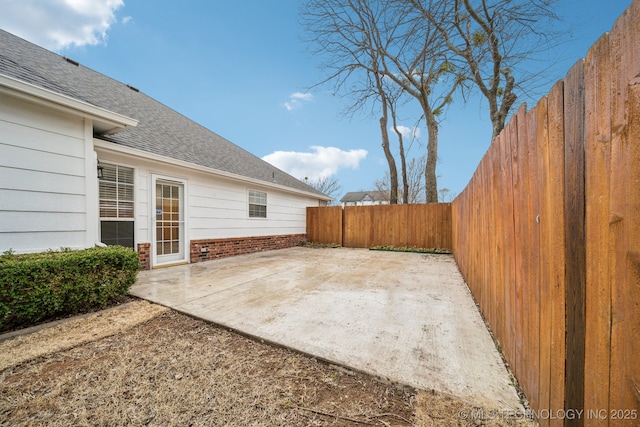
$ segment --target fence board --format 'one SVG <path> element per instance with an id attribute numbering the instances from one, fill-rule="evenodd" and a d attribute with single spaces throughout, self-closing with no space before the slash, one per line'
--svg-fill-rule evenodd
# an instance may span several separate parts
<path id="1" fill-rule="evenodd" d="M 640 200 L 639 194 L 640 178 L 640 55 L 638 47 L 640 43 L 640 4 L 635 2 L 616 22 L 610 36 L 612 74 L 611 88 L 616 97 L 612 102 L 611 115 L 612 140 L 611 144 L 610 187 L 609 248 L 608 258 L 611 283 L 611 347 L 609 383 L 610 392 L 609 409 L 616 410 L 640 408 L 640 370 L 638 359 L 640 344 Z"/>
<path id="2" fill-rule="evenodd" d="M 537 377 L 538 389 L 536 394 L 532 390 L 530 400 L 536 399 L 536 404 L 531 406 L 538 408 L 543 407 L 549 408 L 549 401 L 551 353 L 550 321 L 551 317 L 551 304 L 545 302 L 550 301 L 551 266 L 551 258 L 544 255 L 557 248 L 552 243 L 552 227 L 554 222 L 552 206 L 552 195 L 555 190 L 550 163 L 550 140 L 548 120 L 549 109 L 548 102 L 548 97 L 543 97 L 535 107 L 536 119 L 536 140 L 538 156 L 538 170 L 540 187 L 538 216 L 540 241 L 539 274 L 540 278 L 539 283 L 539 333 L 538 352 L 532 356 L 538 358 L 538 369 L 534 372 Z M 540 420 L 540 426 L 545 427 L 549 425 L 549 420 Z"/>
<path id="3" fill-rule="evenodd" d="M 480 182 L 476 194 L 476 200 L 483 204 L 478 208 L 478 215 L 486 218 L 487 225 L 494 230 L 494 235 L 480 232 L 476 238 L 488 237 L 496 256 L 492 258 L 485 255 L 480 247 L 476 248 L 477 255 L 484 268 L 487 276 L 477 276 L 478 286 L 484 290 L 482 309 L 490 323 L 495 326 L 495 336 L 501 346 L 509 348 L 510 343 L 505 340 L 505 327 L 497 322 L 497 310 L 496 287 L 504 279 L 505 269 L 502 263 L 504 259 L 502 255 L 504 251 L 504 232 L 500 227 L 501 223 L 496 220 L 499 215 L 502 193 L 503 170 L 494 169 L 484 166 L 484 176 L 490 181 L 486 183 Z M 497 145 L 489 149 L 487 158 L 497 162 L 503 155 L 508 156 L 508 152 L 504 147 L 508 139 L 504 134 Z M 493 187 L 486 186 L 493 183 Z M 508 305 L 504 308 L 508 310 Z"/>
<path id="4" fill-rule="evenodd" d="M 512 153 L 513 195 L 514 244 L 510 255 L 513 259 L 515 266 L 512 284 L 515 298 L 514 325 L 515 356 L 514 361 L 515 371 L 525 389 L 530 390 L 524 358 L 526 353 L 525 343 L 527 339 L 526 332 L 527 317 L 529 313 L 525 302 L 527 279 L 527 254 L 522 246 L 524 241 L 528 238 L 526 224 L 528 214 L 527 209 L 528 188 L 527 184 L 528 174 L 527 141 L 524 132 L 520 133 L 518 129 L 526 129 L 523 111 L 525 107 L 523 104 L 515 118 L 516 129 L 509 133 Z"/>
<path id="5" fill-rule="evenodd" d="M 613 320 L 612 341 L 613 354 L 611 370 L 620 374 L 613 378 L 610 407 L 615 408 L 640 410 L 640 364 L 637 359 L 640 354 L 640 196 L 638 189 L 640 185 L 640 82 L 637 77 L 630 86 L 630 95 L 627 101 L 630 120 L 619 144 L 624 147 L 624 153 L 618 158 L 625 159 L 626 184 L 619 184 L 625 188 L 624 199 L 627 203 L 622 210 L 623 228 L 620 232 L 622 237 L 618 247 L 621 252 L 616 259 L 618 263 L 614 297 L 615 316 Z M 635 19 L 640 19 L 639 13 L 635 13 Z M 623 165 L 611 165 L 615 168 Z"/>
<path id="6" fill-rule="evenodd" d="M 499 269 L 501 275 L 496 288 L 498 292 L 493 295 L 494 305 L 504 305 L 505 320 L 499 319 L 495 322 L 505 322 L 504 343 L 509 360 L 515 372 L 520 372 L 521 368 L 518 364 L 518 347 L 520 338 L 519 317 L 520 296 L 518 294 L 516 275 L 516 259 L 515 255 L 516 224 L 514 219 L 515 199 L 515 193 L 519 185 L 518 176 L 514 171 L 518 169 L 519 161 L 517 154 L 517 135 L 518 115 L 505 127 L 506 135 L 501 144 L 501 181 L 500 198 L 495 200 L 502 209 L 502 216 L 493 218 L 495 222 L 501 226 L 497 231 L 502 233 L 502 249 L 499 262 L 494 268 Z"/>
<path id="7" fill-rule="evenodd" d="M 425 219 L 425 214 L 423 209 L 419 209 L 419 205 L 407 205 L 408 209 L 407 224 L 407 234 L 405 244 L 402 246 L 409 246 L 409 243 L 412 236 L 422 236 L 428 233 L 429 224 Z M 422 247 L 423 243 L 421 241 L 419 246 Z"/>
<path id="8" fill-rule="evenodd" d="M 547 263 L 546 275 L 541 277 L 541 290 L 547 297 L 539 303 L 547 310 L 540 313 L 541 333 L 544 338 L 540 347 L 548 363 L 541 372 L 545 379 L 545 388 L 541 387 L 541 399 L 548 403 L 540 407 L 558 411 L 564 407 L 565 365 L 565 332 L 566 328 L 565 315 L 566 300 L 565 283 L 565 212 L 565 120 L 567 114 L 567 105 L 566 90 L 574 83 L 558 82 L 551 90 L 547 99 L 547 122 L 546 137 L 548 141 L 548 169 L 544 170 L 549 184 L 545 217 L 548 228 L 543 236 L 541 231 L 541 242 L 544 236 L 545 245 L 540 247 L 540 259 Z M 576 236 L 575 245 L 584 245 L 584 237 Z M 574 196 L 581 189 L 577 186 L 567 191 Z M 562 425 L 564 420 L 550 420 L 550 425 Z M 573 104 L 573 108 L 582 108 L 583 102 Z"/>
<path id="9" fill-rule="evenodd" d="M 550 372 L 551 378 L 550 399 L 555 408 L 564 399 L 567 408 L 583 408 L 584 404 L 585 312 L 586 261 L 585 256 L 585 131 L 585 100 L 584 61 L 579 61 L 566 75 L 564 88 L 564 117 L 557 117 L 556 122 L 564 121 L 564 153 L 561 152 L 563 142 L 559 131 L 556 144 L 560 147 L 558 151 L 559 158 L 564 154 L 564 183 L 559 182 L 559 186 L 564 188 L 564 206 L 558 201 L 557 206 L 564 208 L 565 231 L 553 231 L 553 235 L 559 238 L 564 234 L 564 240 L 557 243 L 559 247 L 564 247 L 566 264 L 562 264 L 563 259 L 554 259 L 552 265 L 556 273 L 551 275 L 552 284 L 564 274 L 565 293 L 567 304 L 572 304 L 572 310 L 566 310 L 566 350 L 560 354 L 566 354 L 566 374 L 558 368 Z M 560 308 L 553 312 L 553 343 L 560 343 L 565 338 L 561 323 L 564 318 L 564 308 Z M 567 425 L 582 425 L 581 420 L 568 420 Z M 563 389 L 562 385 L 567 384 L 564 397 L 558 391 Z M 557 164 L 552 170 L 561 170 L 563 164 Z M 560 380 L 565 382 L 556 385 Z"/>
<path id="10" fill-rule="evenodd" d="M 539 154 L 537 144 L 537 110 L 534 109 L 525 114 L 526 128 L 519 127 L 519 139 L 526 140 L 525 161 L 526 159 L 525 182 L 526 195 L 524 207 L 525 211 L 524 222 L 526 238 L 519 243 L 525 261 L 523 265 L 524 280 L 522 288 L 524 293 L 523 300 L 523 334 L 526 338 L 522 362 L 525 368 L 531 404 L 535 407 L 539 407 L 539 376 L 540 368 L 539 364 L 540 320 L 540 303 L 539 299 L 540 287 L 540 271 L 539 267 L 540 259 L 539 200 L 535 195 L 540 191 L 539 187 L 543 177 L 539 175 L 538 166 Z M 554 248 L 553 257 L 558 250 Z"/>
<path id="11" fill-rule="evenodd" d="M 608 260 L 599 258 L 608 253 L 609 203 L 609 175 L 611 150 L 610 119 L 611 94 L 609 60 L 609 35 L 605 34 L 596 43 L 588 53 L 585 64 L 586 153 L 585 176 L 587 192 L 586 197 L 586 223 L 591 226 L 586 228 L 586 306 L 590 308 L 586 318 L 585 371 L 590 373 L 585 379 L 585 408 L 609 411 L 609 390 L 608 385 L 610 353 L 606 350 L 610 341 L 610 332 L 609 321 L 611 313 L 610 300 L 610 278 Z M 607 420 L 592 418 L 585 421 L 587 426 L 607 425 Z"/>

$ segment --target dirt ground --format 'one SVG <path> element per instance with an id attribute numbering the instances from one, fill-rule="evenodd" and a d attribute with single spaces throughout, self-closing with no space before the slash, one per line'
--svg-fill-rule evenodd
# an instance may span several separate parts
<path id="1" fill-rule="evenodd" d="M 0 426 L 117 426 L 122 425 L 179 426 L 354 426 L 367 425 L 390 426 L 533 426 L 538 424 L 516 415 L 491 412 L 490 408 L 478 408 L 451 397 L 382 382 L 377 379 L 328 364 L 292 351 L 247 338 L 238 334 L 144 301 L 136 301 L 115 309 L 68 320 L 58 325 L 0 342 Z"/>

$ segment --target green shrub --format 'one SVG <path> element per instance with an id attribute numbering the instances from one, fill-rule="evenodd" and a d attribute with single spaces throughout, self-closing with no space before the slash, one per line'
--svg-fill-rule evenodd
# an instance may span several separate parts
<path id="1" fill-rule="evenodd" d="M 137 274 L 141 267 L 137 253 L 133 250 L 117 246 L 102 248 L 93 248 L 79 251 L 65 250 L 59 252 L 51 251 L 42 253 L 17 255 L 9 251 L 0 256 L 0 330 L 6 323 L 32 324 L 47 318 L 78 313 L 105 306 L 116 296 L 127 295 L 130 288 L 135 282 Z"/>

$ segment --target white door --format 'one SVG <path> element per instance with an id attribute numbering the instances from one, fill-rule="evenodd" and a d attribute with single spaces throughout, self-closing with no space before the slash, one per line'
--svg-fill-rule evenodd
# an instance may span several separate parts
<path id="1" fill-rule="evenodd" d="M 154 217 L 155 233 L 155 264 L 163 264 L 181 262 L 186 261 L 185 252 L 185 229 L 184 206 L 184 184 L 180 182 L 176 182 L 162 179 L 155 179 L 155 213 Z"/>

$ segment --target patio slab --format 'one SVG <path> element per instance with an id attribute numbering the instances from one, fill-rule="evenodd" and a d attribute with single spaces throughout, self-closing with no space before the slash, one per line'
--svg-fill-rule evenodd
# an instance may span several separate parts
<path id="1" fill-rule="evenodd" d="M 519 398 L 501 358 L 452 256 L 374 251 L 363 249 L 319 249 L 300 247 L 245 255 L 200 263 L 141 272 L 131 294 L 260 339 L 279 344 L 330 362 L 413 387 L 453 395 L 478 405 L 505 410 L 522 410 Z"/>

